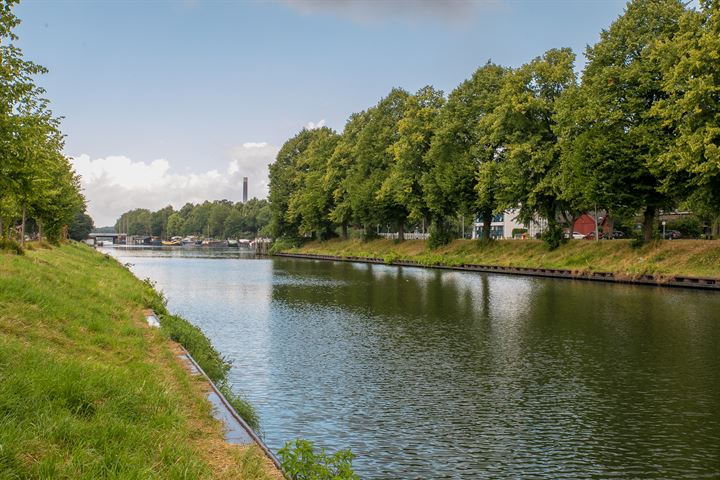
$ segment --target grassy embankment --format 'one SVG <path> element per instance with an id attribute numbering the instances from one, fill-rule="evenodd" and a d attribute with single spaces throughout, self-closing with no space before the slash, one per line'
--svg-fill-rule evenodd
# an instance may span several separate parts
<path id="1" fill-rule="evenodd" d="M 381 258 L 389 263 L 394 260 L 413 260 L 425 265 L 450 265 L 473 264 L 515 267 L 568 269 L 580 274 L 587 272 L 612 272 L 622 276 L 632 277 L 649 273 L 660 277 L 677 275 L 720 278 L 720 241 L 680 240 L 654 242 L 634 248 L 629 240 L 599 241 L 572 240 L 551 252 L 541 241 L 529 240 L 506 240 L 483 243 L 472 240 L 458 240 L 435 250 L 429 250 L 424 241 L 412 240 L 401 242 L 390 240 L 377 240 L 366 242 L 355 240 L 342 241 L 337 239 L 324 242 L 311 242 L 299 248 L 291 248 L 280 250 L 286 253 L 298 253 Z"/>
<path id="2" fill-rule="evenodd" d="M 198 329 L 177 317 L 167 315 L 161 297 L 146 283 L 140 281 L 114 260 L 78 243 L 50 249 L 39 246 L 20 256 L 0 251 L 0 479 L 23 478 L 241 478 L 256 479 L 281 478 L 268 460 L 256 446 L 239 447 L 225 443 L 222 423 L 215 420 L 205 394 L 207 386 L 200 377 L 192 377 L 176 357 L 177 347 L 170 337 L 184 344 L 213 380 L 222 384 L 228 366 Z M 147 306 L 161 314 L 162 330 L 147 328 L 142 311 Z"/>

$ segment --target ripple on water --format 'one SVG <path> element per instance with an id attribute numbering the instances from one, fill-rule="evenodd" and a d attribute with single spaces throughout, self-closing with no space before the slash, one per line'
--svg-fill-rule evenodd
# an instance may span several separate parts
<path id="1" fill-rule="evenodd" d="M 234 361 L 230 379 L 259 409 L 267 443 L 275 450 L 294 437 L 308 438 L 329 449 L 349 447 L 359 456 L 354 463 L 364 479 L 506 478 L 720 478 L 720 295 L 700 292 L 369 265 L 291 260 L 133 257 L 120 253 L 140 278 L 151 277 L 170 296 L 170 308 L 186 316 L 205 331 L 222 353 Z"/>

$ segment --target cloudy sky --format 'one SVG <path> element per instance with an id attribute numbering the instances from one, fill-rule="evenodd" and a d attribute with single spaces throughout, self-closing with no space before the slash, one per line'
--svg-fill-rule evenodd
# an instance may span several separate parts
<path id="1" fill-rule="evenodd" d="M 377 102 L 395 86 L 415 91 L 428 83 L 448 92 L 488 60 L 508 66 L 519 66 L 551 48 L 569 46 L 578 54 L 581 69 L 584 46 L 597 40 L 601 29 L 623 12 L 623 0 L 279 0 L 257 1 L 202 0 L 96 0 L 26 0 L 15 10 L 24 23 L 17 29 L 25 56 L 51 69 L 41 80 L 67 135 L 66 150 L 82 178 L 90 213 L 98 225 L 112 225 L 119 214 L 133 207 L 157 208 L 210 199 L 241 199 L 242 176 L 249 176 L 250 196 L 264 197 L 267 193 L 267 167 L 284 141 L 301 129 L 325 125 L 341 131 L 348 116 Z"/>

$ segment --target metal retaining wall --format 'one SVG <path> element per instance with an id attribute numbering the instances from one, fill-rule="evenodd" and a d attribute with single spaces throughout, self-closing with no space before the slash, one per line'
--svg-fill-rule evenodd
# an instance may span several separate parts
<path id="1" fill-rule="evenodd" d="M 329 255 L 278 253 L 274 256 L 334 261 L 367 263 L 452 270 L 532 276 L 608 282 L 660 286 L 691 288 L 695 288 L 720 291 L 720 278 L 715 278 L 684 276 L 667 276 L 645 275 L 629 276 L 607 272 L 587 272 L 562 269 L 513 267 L 471 264 L 453 265 L 425 265 L 412 260 L 396 260 L 388 262 L 381 258 L 353 257 L 344 257 Z"/>

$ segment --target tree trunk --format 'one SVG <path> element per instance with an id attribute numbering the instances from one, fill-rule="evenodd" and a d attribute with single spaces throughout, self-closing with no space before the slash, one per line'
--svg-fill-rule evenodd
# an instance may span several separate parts
<path id="1" fill-rule="evenodd" d="M 614 219 L 610 214 L 609 211 L 606 215 L 605 223 L 607 227 L 607 232 L 609 236 L 610 239 L 613 239 L 614 227 Z"/>
<path id="2" fill-rule="evenodd" d="M 405 225 L 403 220 L 400 220 L 398 226 L 398 240 L 402 242 L 403 241 L 405 240 L 405 233 L 404 229 Z"/>
<path id="3" fill-rule="evenodd" d="M 341 228 L 342 228 L 342 238 L 343 240 L 347 240 L 348 238 L 348 228 L 347 224 L 343 224 Z"/>
<path id="4" fill-rule="evenodd" d="M 38 219 L 37 221 L 38 229 L 38 240 L 40 240 L 41 241 L 43 237 L 43 226 L 42 221 Z"/>
<path id="5" fill-rule="evenodd" d="M 720 239 L 720 218 L 718 220 L 717 218 L 714 224 L 713 235 L 714 240 L 715 239 Z"/>
<path id="6" fill-rule="evenodd" d="M 21 245 L 25 246 L 24 245 L 25 241 L 25 236 L 26 216 L 26 207 L 27 206 L 23 205 L 22 210 L 22 214 L 21 235 Z"/>
<path id="7" fill-rule="evenodd" d="M 490 240 L 492 217 L 492 215 L 486 212 L 482 214 L 483 222 L 483 228 L 481 237 L 484 242 Z"/>
<path id="8" fill-rule="evenodd" d="M 643 239 L 645 242 L 649 242 L 652 240 L 653 232 L 654 220 L 655 222 L 656 207 L 648 205 L 646 208 L 644 213 L 642 229 L 643 233 Z"/>

